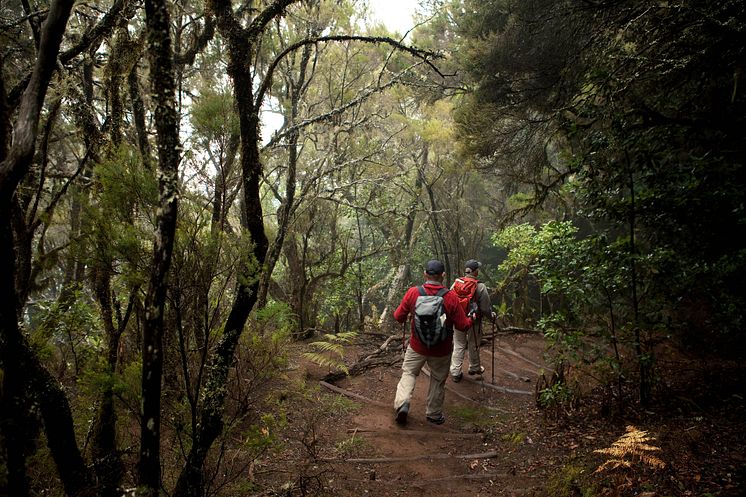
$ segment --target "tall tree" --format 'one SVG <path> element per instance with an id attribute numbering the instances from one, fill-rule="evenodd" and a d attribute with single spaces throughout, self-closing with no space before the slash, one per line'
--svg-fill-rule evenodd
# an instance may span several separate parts
<path id="1" fill-rule="evenodd" d="M 173 67 L 173 56 L 168 6 L 164 0 L 146 0 L 145 5 L 148 49 L 151 74 L 151 89 L 155 105 L 155 121 L 157 136 L 159 196 L 160 202 L 157 218 L 151 276 L 145 301 L 145 318 L 143 330 L 142 363 L 142 399 L 140 457 L 138 471 L 138 494 L 150 497 L 159 496 L 161 484 L 160 445 L 161 423 L 161 384 L 163 372 L 163 324 L 168 274 L 171 263 L 177 219 L 179 147 L 179 123 L 176 108 L 176 88 Z"/>
<path id="2" fill-rule="evenodd" d="M 0 360 L 3 371 L 3 407 L 0 416 L 8 466 L 8 486 L 11 495 L 28 495 L 25 467 L 26 449 L 19 438 L 28 434 L 20 420 L 28 414 L 28 401 L 24 399 L 29 395 L 39 406 L 49 446 L 67 495 L 85 495 L 90 489 L 90 476 L 79 451 L 75 438 L 70 408 L 64 393 L 30 348 L 18 325 L 20 302 L 15 288 L 16 260 L 11 222 L 14 196 L 17 187 L 28 171 L 34 154 L 40 115 L 50 81 L 56 67 L 56 61 L 73 2 L 62 0 L 52 2 L 46 19 L 41 28 L 38 52 L 33 70 L 21 98 L 16 120 L 13 127 L 12 143 L 9 150 L 1 149 L 0 176 L 0 258 L 4 265 L 0 282 Z M 9 113 L 3 112 L 2 134 L 10 130 Z"/>

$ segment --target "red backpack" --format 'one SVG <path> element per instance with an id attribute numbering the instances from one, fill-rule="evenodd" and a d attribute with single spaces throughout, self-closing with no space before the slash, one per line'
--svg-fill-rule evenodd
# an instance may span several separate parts
<path id="1" fill-rule="evenodd" d="M 478 280 L 471 278 L 457 278 L 454 283 L 452 289 L 456 294 L 460 304 L 463 309 L 465 314 L 469 315 L 469 313 L 476 310 L 476 304 L 472 302 L 478 285 Z"/>

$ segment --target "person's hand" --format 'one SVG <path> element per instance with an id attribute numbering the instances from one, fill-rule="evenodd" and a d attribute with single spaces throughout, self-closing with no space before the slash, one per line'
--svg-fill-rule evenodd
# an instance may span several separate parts
<path id="1" fill-rule="evenodd" d="M 491 318 L 492 322 L 496 322 L 497 316 L 497 315 L 494 311 L 492 312 L 491 313 Z"/>

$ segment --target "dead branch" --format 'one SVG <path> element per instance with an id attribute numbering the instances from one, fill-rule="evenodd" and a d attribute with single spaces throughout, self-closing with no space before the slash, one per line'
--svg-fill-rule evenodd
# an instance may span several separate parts
<path id="1" fill-rule="evenodd" d="M 529 328 L 525 328 L 512 326 L 507 326 L 509 327 L 501 327 L 502 332 L 515 333 L 523 333 L 539 334 L 543 333 L 539 330 Z"/>
<path id="2" fill-rule="evenodd" d="M 370 360 L 376 356 L 384 352 L 392 341 L 399 337 L 395 335 L 390 335 L 385 341 L 376 351 L 364 358 L 361 362 Z"/>
<path id="3" fill-rule="evenodd" d="M 323 377 L 321 381 L 333 382 L 345 377 L 346 376 L 355 376 L 360 374 L 365 371 L 381 366 L 392 366 L 401 361 L 401 357 L 397 355 L 393 357 L 374 357 L 370 359 L 360 361 L 349 368 L 349 373 L 339 372 L 330 373 Z"/>

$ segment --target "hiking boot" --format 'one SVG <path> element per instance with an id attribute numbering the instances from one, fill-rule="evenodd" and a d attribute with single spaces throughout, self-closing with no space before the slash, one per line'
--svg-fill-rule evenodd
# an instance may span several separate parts
<path id="1" fill-rule="evenodd" d="M 462 373 L 457 374 L 459 375 L 452 375 L 452 381 L 455 383 L 459 383 L 462 379 L 463 376 Z"/>
<path id="2" fill-rule="evenodd" d="M 402 425 L 406 424 L 409 408 L 409 402 L 406 402 L 400 406 L 396 411 L 395 416 L 395 420 L 397 424 Z"/>
<path id="3" fill-rule="evenodd" d="M 469 370 L 468 373 L 470 375 L 481 375 L 484 373 L 485 369 L 483 366 L 478 366 L 480 367 L 476 370 Z"/>
<path id="4" fill-rule="evenodd" d="M 426 416 L 427 421 L 434 424 L 439 425 L 443 424 L 446 420 L 445 416 L 442 414 L 436 417 Z"/>

